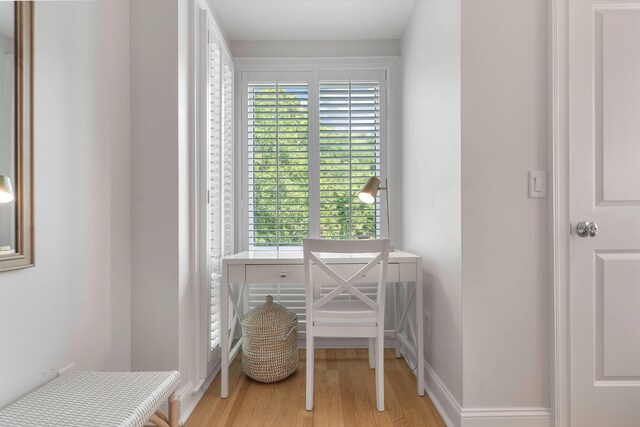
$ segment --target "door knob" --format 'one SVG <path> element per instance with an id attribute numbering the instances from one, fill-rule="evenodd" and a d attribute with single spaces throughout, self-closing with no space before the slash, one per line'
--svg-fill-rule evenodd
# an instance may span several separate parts
<path id="1" fill-rule="evenodd" d="M 577 224 L 576 229 L 577 234 L 581 237 L 596 237 L 598 230 L 598 225 L 594 222 L 581 222 Z"/>

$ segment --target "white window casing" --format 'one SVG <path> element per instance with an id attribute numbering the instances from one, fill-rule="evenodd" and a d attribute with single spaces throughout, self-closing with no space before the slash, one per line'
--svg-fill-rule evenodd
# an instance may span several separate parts
<path id="1" fill-rule="evenodd" d="M 379 214 L 385 207 L 379 194 L 375 205 L 364 205 L 357 198 L 358 191 L 370 176 L 386 177 L 386 70 L 321 70 L 313 72 L 242 72 L 241 90 L 243 181 L 242 190 L 244 209 L 240 222 L 242 243 L 246 249 L 269 249 L 300 248 L 302 237 L 353 238 L 379 237 L 386 235 L 387 225 Z M 306 105 L 307 111 L 299 111 L 297 116 L 291 116 L 291 109 L 303 110 Z"/>

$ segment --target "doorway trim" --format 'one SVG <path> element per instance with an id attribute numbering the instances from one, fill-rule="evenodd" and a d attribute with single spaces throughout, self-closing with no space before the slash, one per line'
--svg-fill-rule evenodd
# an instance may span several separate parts
<path id="1" fill-rule="evenodd" d="M 551 173 L 551 201 L 549 209 L 550 233 L 550 277 L 553 288 L 551 306 L 553 321 L 551 364 L 552 379 L 551 386 L 552 405 L 555 427 L 570 426 L 570 257 L 570 236 L 571 232 L 570 213 L 570 201 L 569 122 L 569 0 L 548 0 L 549 23 L 548 27 L 549 43 L 549 151 L 548 166 Z"/>

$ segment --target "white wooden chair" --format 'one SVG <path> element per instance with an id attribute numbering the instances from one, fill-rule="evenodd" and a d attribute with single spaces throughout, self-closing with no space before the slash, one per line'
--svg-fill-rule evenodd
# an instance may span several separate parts
<path id="1" fill-rule="evenodd" d="M 390 239 L 360 240 L 339 240 L 303 239 L 306 291 L 306 410 L 313 410 L 314 364 L 314 337 L 360 337 L 369 339 L 369 362 L 371 368 L 375 368 L 377 409 L 384 412 L 384 328 L 386 279 Z M 319 254 L 360 254 L 360 258 L 372 258 L 366 265 L 347 278 L 342 276 L 337 265 L 327 265 Z M 377 282 L 377 295 L 375 301 L 359 290 L 357 284 Z M 338 286 L 323 296 L 318 290 L 321 285 L 328 283 Z M 377 279 L 372 280 L 368 274 L 374 267 L 378 267 Z M 348 300 L 336 298 L 345 292 L 353 296 Z"/>

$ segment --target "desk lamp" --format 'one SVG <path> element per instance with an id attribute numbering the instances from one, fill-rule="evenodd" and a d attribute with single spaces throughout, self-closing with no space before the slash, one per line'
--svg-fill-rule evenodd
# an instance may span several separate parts
<path id="1" fill-rule="evenodd" d="M 385 190 L 386 202 L 387 230 L 387 237 L 391 238 L 390 232 L 391 228 L 390 219 L 389 207 L 388 184 L 388 180 L 385 179 L 385 187 L 380 187 L 380 180 L 377 176 L 373 176 L 368 179 L 366 183 L 358 194 L 358 197 L 360 201 L 366 204 L 371 204 L 375 203 L 376 197 L 379 190 Z M 393 251 L 393 247 L 391 246 L 389 251 Z"/>

